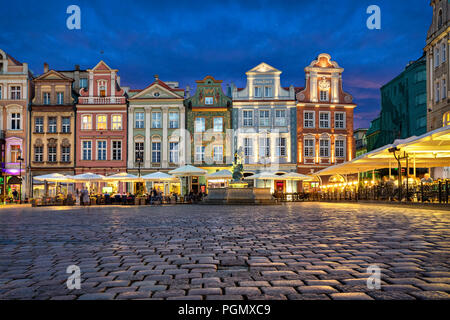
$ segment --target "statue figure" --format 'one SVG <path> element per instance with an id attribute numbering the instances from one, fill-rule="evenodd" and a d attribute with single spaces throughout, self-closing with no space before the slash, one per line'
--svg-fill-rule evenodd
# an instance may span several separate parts
<path id="1" fill-rule="evenodd" d="M 238 182 L 242 181 L 243 175 L 242 152 L 242 147 L 241 147 L 234 153 L 233 170 L 232 176 L 233 178 L 233 182 Z"/>

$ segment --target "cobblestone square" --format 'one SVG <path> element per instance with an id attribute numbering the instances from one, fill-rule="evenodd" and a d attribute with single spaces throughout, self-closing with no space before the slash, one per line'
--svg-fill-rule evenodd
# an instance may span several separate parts
<path id="1" fill-rule="evenodd" d="M 187 299 L 198 300 L 235 299 L 239 300 L 280 299 L 450 299 L 450 212 L 371 205 L 335 203 L 294 203 L 277 206 L 210 206 L 202 205 L 90 207 L 86 208 L 54 207 L 0 209 L 0 299 Z M 66 282 L 69 275 L 66 270 L 69 265 L 77 265 L 81 270 L 81 289 L 67 289 Z M 381 289 L 368 289 L 366 281 L 370 264 L 381 267 Z"/>

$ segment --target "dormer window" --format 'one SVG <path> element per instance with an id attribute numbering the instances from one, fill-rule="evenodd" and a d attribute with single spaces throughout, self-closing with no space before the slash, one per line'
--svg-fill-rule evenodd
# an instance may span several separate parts
<path id="1" fill-rule="evenodd" d="M 254 87 L 254 96 L 257 97 L 262 97 L 261 87 Z"/>
<path id="2" fill-rule="evenodd" d="M 99 96 L 104 97 L 106 96 L 107 86 L 107 81 L 105 80 L 101 80 L 98 82 L 98 86 Z"/>
<path id="3" fill-rule="evenodd" d="M 264 96 L 267 97 L 272 97 L 273 95 L 273 93 L 272 86 L 266 86 L 264 89 Z"/>
<path id="4" fill-rule="evenodd" d="M 328 90 L 320 90 L 320 101 L 327 101 L 329 100 L 328 95 Z"/>

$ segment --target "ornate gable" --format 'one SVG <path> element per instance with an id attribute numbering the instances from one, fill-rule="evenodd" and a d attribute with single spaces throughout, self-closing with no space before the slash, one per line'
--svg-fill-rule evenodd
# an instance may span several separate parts
<path id="1" fill-rule="evenodd" d="M 281 71 L 275 68 L 264 62 L 261 63 L 247 72 L 246 74 L 281 74 Z"/>
<path id="2" fill-rule="evenodd" d="M 159 80 L 157 76 L 155 76 L 155 81 L 147 87 L 138 93 L 133 96 L 129 98 L 129 100 L 144 99 L 180 99 L 184 98 L 183 94 L 184 90 L 180 90 L 174 89 L 170 87 L 166 84 L 163 81 Z"/>
<path id="3" fill-rule="evenodd" d="M 231 99 L 223 93 L 221 80 L 216 80 L 211 76 L 207 76 L 202 80 L 197 80 L 197 88 L 195 94 L 190 98 L 186 100 L 186 106 L 191 107 L 204 107 L 208 108 L 215 107 L 226 108 L 231 106 Z"/>

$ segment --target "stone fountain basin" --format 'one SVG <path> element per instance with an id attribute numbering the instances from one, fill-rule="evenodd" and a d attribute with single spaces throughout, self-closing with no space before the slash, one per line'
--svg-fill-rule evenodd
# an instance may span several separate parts
<path id="1" fill-rule="evenodd" d="M 276 199 L 272 195 L 269 188 L 216 188 L 208 190 L 208 196 L 204 199 L 203 203 L 208 204 L 277 204 Z"/>

